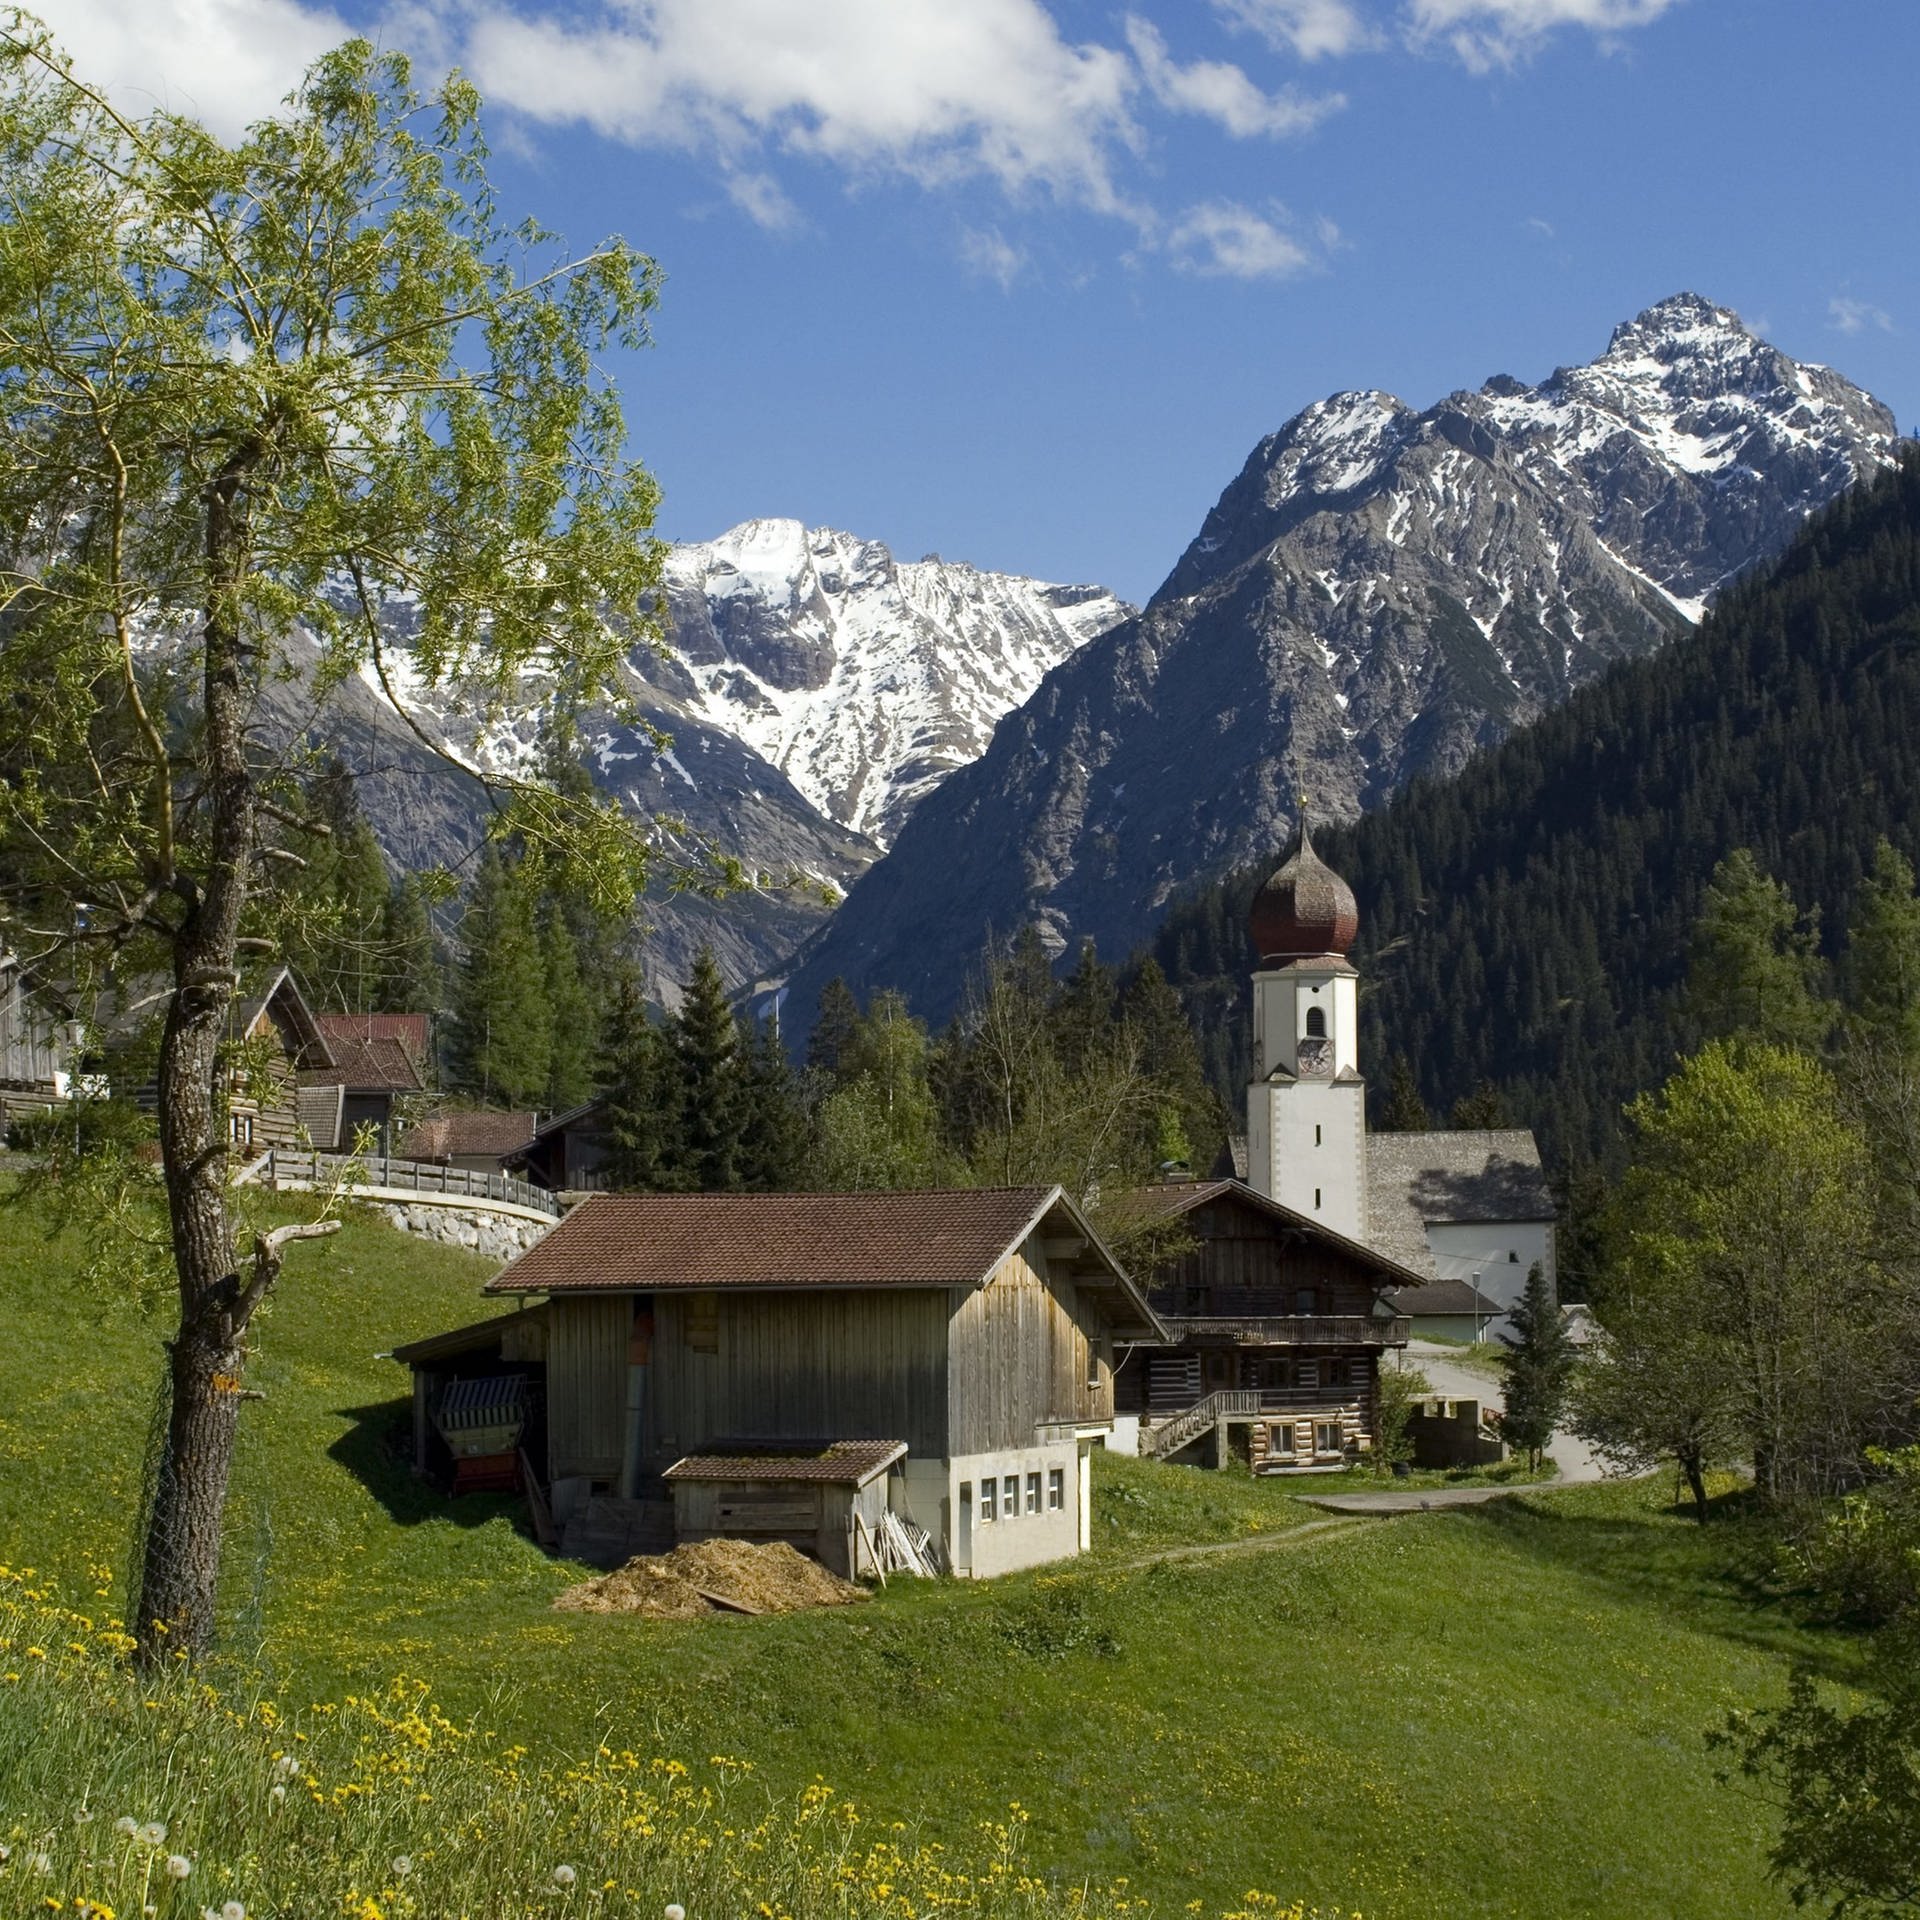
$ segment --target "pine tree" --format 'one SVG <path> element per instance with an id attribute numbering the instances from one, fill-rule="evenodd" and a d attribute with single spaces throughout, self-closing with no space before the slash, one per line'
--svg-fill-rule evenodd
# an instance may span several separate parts
<path id="1" fill-rule="evenodd" d="M 543 1099 L 548 1087 L 552 1040 L 543 955 L 530 895 L 518 869 L 506 863 L 494 847 L 484 853 L 469 891 L 460 931 L 466 952 L 455 986 L 451 1048 L 455 1077 L 461 1086 L 487 1100 L 532 1107 Z"/>
<path id="2" fill-rule="evenodd" d="M 783 1043 L 776 1011 L 761 1022 L 743 1014 L 736 1063 L 742 1118 L 738 1176 L 741 1189 L 748 1192 L 789 1191 L 805 1185 L 811 1146 L 809 1119 L 800 1083 Z"/>
<path id="3" fill-rule="evenodd" d="M 1523 1296 L 1509 1312 L 1510 1331 L 1502 1332 L 1505 1411 L 1501 1433 L 1510 1445 L 1526 1452 L 1530 1470 L 1536 1471 L 1565 1410 L 1576 1356 L 1540 1262 L 1530 1268 Z"/>
<path id="4" fill-rule="evenodd" d="M 326 832 L 304 837 L 298 850 L 307 863 L 289 901 L 282 947 L 316 1009 L 334 1012 L 372 1012 L 379 995 L 382 972 L 381 934 L 390 887 L 384 857 L 360 804 L 352 775 L 338 758 L 330 760 L 307 786 L 308 815 Z"/>
<path id="5" fill-rule="evenodd" d="M 1390 1068 L 1386 1096 L 1374 1125 L 1377 1131 L 1421 1132 L 1432 1128 L 1431 1116 L 1422 1098 L 1410 1063 L 1404 1053 L 1395 1053 Z"/>
<path id="6" fill-rule="evenodd" d="M 678 1108 L 668 1095 L 678 1093 L 662 1039 L 647 1013 L 637 970 L 627 963 L 617 969 L 602 1030 L 598 1090 L 603 1101 L 608 1139 L 605 1174 L 616 1191 L 653 1191 L 662 1184 L 663 1169 L 677 1156 Z"/>
<path id="7" fill-rule="evenodd" d="M 1849 1026 L 1857 1039 L 1890 1049 L 1910 1061 L 1920 1057 L 1920 904 L 1913 866 L 1883 837 L 1876 846 L 1871 874 L 1862 888 L 1850 931 L 1849 957 L 1850 991 Z"/>
<path id="8" fill-rule="evenodd" d="M 541 939 L 545 992 L 551 1038 L 543 1104 L 550 1112 L 565 1112 L 590 1098 L 594 1090 L 598 1027 L 594 996 L 582 974 L 579 951 L 565 912 L 550 898 L 545 911 Z"/>
<path id="9" fill-rule="evenodd" d="M 843 977 L 835 976 L 821 990 L 815 1023 L 809 1035 L 805 1061 L 809 1074 L 822 1076 L 834 1085 L 841 1084 L 843 1055 L 860 1019 L 860 1007 Z"/>
<path id="10" fill-rule="evenodd" d="M 383 909 L 380 930 L 380 968 L 376 1011 L 435 1013 L 440 1007 L 442 985 L 433 932 L 421 883 L 412 876 L 404 876 L 391 886 Z"/>
<path id="11" fill-rule="evenodd" d="M 1505 1105 L 1498 1090 L 1491 1081 L 1483 1079 L 1475 1088 L 1456 1102 L 1449 1115 L 1449 1127 L 1454 1130 L 1493 1130 L 1505 1127 L 1508 1123 Z"/>
<path id="12" fill-rule="evenodd" d="M 1789 891 L 1762 871 L 1749 849 L 1738 848 L 1717 864 L 1694 930 L 1688 980 L 1688 1003 L 1703 1033 L 1710 1038 L 1749 1037 L 1774 1045 L 1815 1049 L 1831 1026 L 1831 1013 L 1820 997 L 1821 970 L 1814 929 L 1803 919 Z"/>
<path id="13" fill-rule="evenodd" d="M 1074 972 L 1054 991 L 1049 1008 L 1048 1024 L 1054 1050 L 1064 1070 L 1070 1075 L 1080 1074 L 1110 1050 L 1116 1013 L 1117 983 L 1113 972 L 1099 960 L 1094 941 L 1083 942 Z"/>
<path id="14" fill-rule="evenodd" d="M 1189 1146 L 1189 1159 L 1202 1173 L 1212 1166 L 1223 1149 L 1228 1132 L 1225 1111 L 1209 1084 L 1185 1009 L 1156 960 L 1148 956 L 1134 972 L 1120 999 L 1120 1018 L 1137 1046 L 1140 1071 L 1160 1089 L 1161 1103 L 1172 1105 Z"/>
<path id="15" fill-rule="evenodd" d="M 741 1098 L 741 1076 L 737 1066 L 738 1034 L 712 948 L 703 945 L 697 953 L 681 1007 L 669 1025 L 679 1113 L 678 1137 L 670 1168 L 674 1184 L 682 1190 L 723 1192 L 739 1190 L 744 1113 Z"/>

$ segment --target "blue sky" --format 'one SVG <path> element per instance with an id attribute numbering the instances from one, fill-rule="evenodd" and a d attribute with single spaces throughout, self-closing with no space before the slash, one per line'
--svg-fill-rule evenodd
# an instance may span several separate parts
<path id="1" fill-rule="evenodd" d="M 656 256 L 668 276 L 653 349 L 619 368 L 635 445 L 664 486 L 663 533 L 698 539 L 752 515 L 789 515 L 976 564 L 1151 593 L 1259 436 L 1330 390 L 1381 386 L 1417 406 L 1501 370 L 1529 379 L 1601 351 L 1613 323 L 1682 288 L 1725 302 L 1791 354 L 1833 364 L 1920 425 L 1920 277 L 1910 93 L 1920 54 L 1920 9 L 1903 0 L 1023 0 L 646 0 L 545 10 L 475 1 L 148 0 L 130 25 L 123 0 L 55 0 L 44 10 L 83 68 L 133 102 L 162 98 L 230 131 L 285 92 L 310 54 L 352 28 L 415 51 L 431 71 L 457 59 L 483 85 L 502 200 L 585 244 L 615 230 Z"/>

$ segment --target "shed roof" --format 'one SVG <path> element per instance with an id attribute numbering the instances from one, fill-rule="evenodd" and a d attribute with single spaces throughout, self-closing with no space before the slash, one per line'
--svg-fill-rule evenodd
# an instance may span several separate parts
<path id="1" fill-rule="evenodd" d="M 315 1017 L 317 1025 L 328 1040 L 379 1039 L 399 1041 L 419 1061 L 428 1056 L 428 1015 L 424 1013 L 385 1013 L 318 1013 Z"/>
<path id="2" fill-rule="evenodd" d="M 1388 1297 L 1396 1313 L 1410 1317 L 1474 1315 L 1498 1318 L 1504 1311 L 1501 1305 L 1464 1280 L 1449 1279 L 1396 1289 Z"/>
<path id="3" fill-rule="evenodd" d="M 1044 1221 L 1076 1242 L 1069 1274 L 1078 1288 L 1105 1299 L 1110 1320 L 1141 1338 L 1165 1335 L 1144 1298 L 1060 1187 L 879 1192 L 593 1195 L 569 1212 L 552 1231 L 487 1283 L 489 1293 L 643 1291 L 710 1289 L 851 1289 L 980 1285 Z"/>
<path id="4" fill-rule="evenodd" d="M 538 1117 L 533 1111 L 454 1110 L 428 1116 L 409 1130 L 400 1143 L 395 1157 L 428 1160 L 468 1155 L 504 1157 L 532 1141 Z"/>
<path id="5" fill-rule="evenodd" d="M 1174 1182 L 1140 1190 L 1129 1198 L 1143 1209 L 1165 1217 L 1183 1214 L 1220 1199 L 1233 1199 L 1289 1228 L 1330 1245 L 1374 1272 L 1380 1285 L 1420 1285 L 1426 1276 L 1421 1270 L 1410 1267 L 1380 1247 L 1353 1240 L 1315 1218 L 1288 1207 L 1236 1179 L 1219 1178 L 1197 1182 Z"/>
<path id="6" fill-rule="evenodd" d="M 497 1347 L 501 1338 L 509 1329 L 523 1326 L 544 1316 L 544 1305 L 509 1312 L 458 1328 L 427 1336 L 392 1349 L 390 1357 L 406 1365 L 416 1367 Z"/>
<path id="7" fill-rule="evenodd" d="M 325 1040 L 333 1065 L 301 1073 L 303 1086 L 340 1085 L 354 1091 L 411 1093 L 426 1088 L 417 1060 L 400 1039 L 387 1037 L 350 1037 L 326 1033 Z"/>
<path id="8" fill-rule="evenodd" d="M 774 1442 L 725 1440 L 711 1443 L 711 1450 L 685 1457 L 667 1469 L 662 1477 L 669 1481 L 718 1482 L 784 1482 L 864 1486 L 908 1454 L 906 1442 L 888 1440 L 857 1440 Z"/>
<path id="9" fill-rule="evenodd" d="M 1557 1213 L 1532 1132 L 1518 1129 L 1371 1133 L 1366 1140 L 1370 1238 L 1380 1249 L 1426 1278 L 1436 1273 L 1425 1233 L 1428 1223 L 1495 1222 L 1551 1222 Z"/>

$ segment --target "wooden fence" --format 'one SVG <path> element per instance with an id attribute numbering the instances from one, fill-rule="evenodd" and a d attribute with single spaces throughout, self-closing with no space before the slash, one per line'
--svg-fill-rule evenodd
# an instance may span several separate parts
<path id="1" fill-rule="evenodd" d="M 502 1173 L 375 1155 L 337 1155 L 277 1149 L 268 1156 L 261 1177 L 270 1186 L 327 1187 L 339 1182 L 351 1190 L 355 1188 L 412 1193 L 435 1200 L 481 1200 L 516 1206 L 557 1217 L 560 1210 L 554 1194 Z"/>

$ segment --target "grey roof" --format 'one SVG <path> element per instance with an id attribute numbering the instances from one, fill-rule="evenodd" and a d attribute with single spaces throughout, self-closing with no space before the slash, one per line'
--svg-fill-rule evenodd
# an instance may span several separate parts
<path id="1" fill-rule="evenodd" d="M 1498 1302 L 1490 1299 L 1469 1283 L 1461 1280 L 1440 1280 L 1422 1286 L 1397 1288 L 1387 1296 L 1396 1314 L 1412 1317 L 1475 1315 L 1496 1319 L 1504 1312 Z"/>
<path id="2" fill-rule="evenodd" d="M 1367 1143 L 1369 1238 L 1377 1248 L 1420 1273 L 1435 1271 L 1425 1234 L 1429 1222 L 1552 1222 L 1556 1211 L 1532 1132 L 1518 1129 L 1421 1132 L 1369 1132 Z"/>

